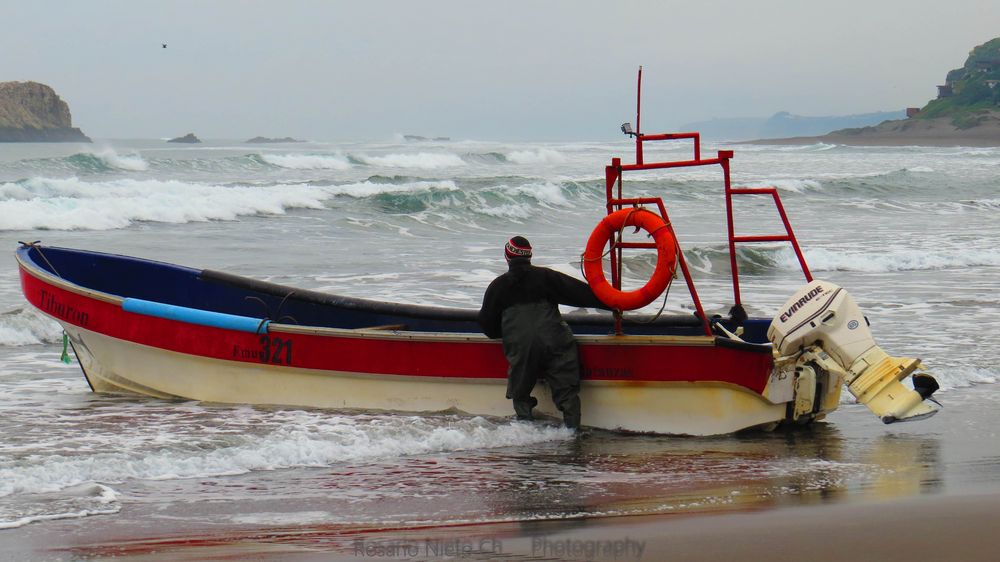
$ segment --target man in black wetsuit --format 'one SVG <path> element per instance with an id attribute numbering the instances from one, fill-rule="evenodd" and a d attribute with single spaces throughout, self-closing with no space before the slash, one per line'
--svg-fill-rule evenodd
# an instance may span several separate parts
<path id="1" fill-rule="evenodd" d="M 531 394 L 537 379 L 543 377 L 550 388 L 555 405 L 562 412 L 565 426 L 576 429 L 580 426 L 581 410 L 579 395 L 580 371 L 576 340 L 559 312 L 558 305 L 563 304 L 581 307 L 607 308 L 593 293 L 586 283 L 550 269 L 531 265 L 532 249 L 527 239 L 516 235 L 505 244 L 505 256 L 510 269 L 489 284 L 477 319 L 484 332 L 490 338 L 502 337 L 504 353 L 509 363 L 507 392 L 506 397 L 512 400 L 517 419 L 530 420 L 537 401 Z"/>

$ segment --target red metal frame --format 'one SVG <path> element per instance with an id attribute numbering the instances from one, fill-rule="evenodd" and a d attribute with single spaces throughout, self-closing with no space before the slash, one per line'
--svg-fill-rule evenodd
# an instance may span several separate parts
<path id="1" fill-rule="evenodd" d="M 812 277 L 784 209 L 776 188 L 732 188 L 730 176 L 730 162 L 734 154 L 731 150 L 718 151 L 716 158 L 701 159 L 700 133 L 696 132 L 655 134 L 649 135 L 641 133 L 641 89 L 642 67 L 638 71 L 637 90 L 636 125 L 634 135 L 636 143 L 634 164 L 622 164 L 621 158 L 613 158 L 611 165 L 606 167 L 606 207 L 608 215 L 626 206 L 655 204 L 675 239 L 677 239 L 662 199 L 658 197 L 624 198 L 622 191 L 622 172 L 715 165 L 720 165 L 723 171 L 726 205 L 730 261 L 735 305 L 741 305 L 738 267 L 736 259 L 736 243 L 745 243 L 784 241 L 790 242 L 807 281 L 811 281 Z M 732 195 L 750 195 L 767 194 L 771 195 L 785 229 L 785 235 L 736 236 L 735 232 L 732 199 Z M 643 157 L 643 142 L 673 140 L 693 139 L 693 160 L 655 162 L 645 163 Z M 612 284 L 616 289 L 621 289 L 622 265 L 622 250 L 626 248 L 655 248 L 655 244 L 650 242 L 625 242 L 612 236 L 610 242 L 613 250 L 610 255 L 611 262 Z M 710 336 L 712 332 L 678 241 L 678 261 L 705 333 Z M 616 332 L 621 334 L 621 317 L 616 315 Z"/>

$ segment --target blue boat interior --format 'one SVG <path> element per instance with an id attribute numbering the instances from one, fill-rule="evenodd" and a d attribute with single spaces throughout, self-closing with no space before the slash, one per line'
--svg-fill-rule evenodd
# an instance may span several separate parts
<path id="1" fill-rule="evenodd" d="M 476 321 L 478 310 L 393 303 L 348 297 L 276 284 L 214 270 L 202 270 L 139 258 L 75 249 L 31 245 L 18 248 L 18 254 L 22 260 L 78 286 L 124 298 L 138 299 L 169 305 L 284 324 L 351 329 L 376 328 L 429 332 L 482 333 Z M 627 334 L 644 335 L 703 335 L 701 323 L 695 315 L 626 315 L 622 330 Z M 607 311 L 586 312 L 572 311 L 563 316 L 576 334 L 610 334 L 613 330 L 613 316 Z M 743 323 L 743 340 L 757 344 L 765 343 L 770 318 L 751 318 Z M 730 318 L 712 318 L 731 330 L 737 328 Z M 740 344 L 726 338 L 718 338 L 720 345 Z"/>

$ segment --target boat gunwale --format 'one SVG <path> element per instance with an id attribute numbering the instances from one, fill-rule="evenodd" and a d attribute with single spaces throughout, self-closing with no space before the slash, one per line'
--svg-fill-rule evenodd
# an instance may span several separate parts
<path id="1" fill-rule="evenodd" d="M 310 335 L 324 337 L 395 340 L 400 341 L 437 341 L 483 343 L 499 343 L 499 339 L 491 339 L 482 334 L 450 332 L 435 332 L 400 330 L 383 330 L 368 328 L 337 328 L 318 326 L 304 326 L 271 322 L 266 329 L 270 332 Z M 715 346 L 717 338 L 713 336 L 655 335 L 606 335 L 580 334 L 575 336 L 580 343 L 586 345 L 639 346 Z M 84 287 L 67 280 L 38 266 L 32 259 L 22 256 L 20 249 L 15 255 L 16 261 L 25 272 L 44 282 L 70 292 L 120 307 L 126 298 Z M 64 318 L 55 320 L 65 322 Z"/>
<path id="2" fill-rule="evenodd" d="M 439 341 L 487 343 L 492 342 L 499 344 L 501 340 L 490 338 L 482 334 L 396 330 L 382 330 L 367 328 L 352 329 L 320 327 L 270 323 L 268 327 L 268 332 L 280 332 L 284 333 L 354 338 L 420 341 Z M 574 334 L 574 338 L 582 344 L 607 345 L 666 345 L 715 346 L 716 336 L 648 335 L 613 335 Z"/>
<path id="3" fill-rule="evenodd" d="M 88 288 L 65 279 L 55 273 L 51 273 L 37 265 L 34 261 L 27 257 L 22 257 L 22 251 L 26 254 L 26 247 L 21 247 L 15 254 L 15 259 L 22 270 L 38 279 L 68 291 L 108 303 L 120 306 L 124 302 L 125 298 L 98 290 Z"/>
<path id="4" fill-rule="evenodd" d="M 266 331 L 324 337 L 395 340 L 400 341 L 437 341 L 483 343 L 499 343 L 500 339 L 492 339 L 481 334 L 421 331 L 336 328 L 272 323 L 268 324 Z M 716 338 L 711 336 L 645 335 L 593 335 L 584 334 L 574 336 L 582 344 L 627 346 L 652 345 L 687 346 L 714 346 Z M 35 277 L 68 291 L 108 303 L 120 306 L 124 299 L 84 288 L 53 276 L 44 273 Z M 44 313 L 60 322 L 67 321 Z M 173 320 L 179 323 L 187 323 L 182 320 Z"/>

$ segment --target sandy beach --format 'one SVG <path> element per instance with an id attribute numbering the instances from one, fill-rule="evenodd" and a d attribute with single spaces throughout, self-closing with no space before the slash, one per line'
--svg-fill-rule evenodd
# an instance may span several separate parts
<path id="1" fill-rule="evenodd" d="M 994 531 L 1000 494 L 982 496 L 926 497 L 891 502 L 790 508 L 754 513 L 730 513 L 694 516 L 660 516 L 533 523 L 517 523 L 400 533 L 388 536 L 378 533 L 344 537 L 337 541 L 340 549 L 332 559 L 355 560 L 371 559 L 372 546 L 389 545 L 394 541 L 407 547 L 414 559 L 433 558 L 438 544 L 454 545 L 460 559 L 713 561 L 724 560 L 879 560 L 887 562 L 908 560 L 973 561 L 997 560 L 1000 542 Z M 323 558 L 290 549 L 286 553 L 306 560 Z"/>
<path id="2" fill-rule="evenodd" d="M 13 545 L 5 543 L 0 560 L 83 559 L 93 560 L 122 559 L 138 561 L 261 560 L 327 561 L 332 560 L 642 560 L 713 561 L 734 559 L 788 561 L 812 560 L 949 561 L 994 561 L 1000 551 L 1000 537 L 995 533 L 1000 493 L 914 497 L 892 501 L 794 507 L 752 512 L 726 512 L 692 515 L 667 515 L 445 526 L 410 529 L 378 530 L 325 529 L 321 527 L 235 530 L 205 534 L 172 534 L 168 531 L 140 537 L 103 537 L 69 534 L 36 534 Z"/>
<path id="3" fill-rule="evenodd" d="M 975 126 L 963 129 L 955 126 L 949 118 L 927 119 L 910 119 L 884 122 L 876 126 L 857 129 L 847 129 L 820 136 L 752 140 L 747 144 L 793 145 L 804 145 L 820 143 L 848 145 L 853 146 L 945 146 L 991 147 L 1000 146 L 1000 118 L 996 112 L 981 117 L 981 122 Z"/>

